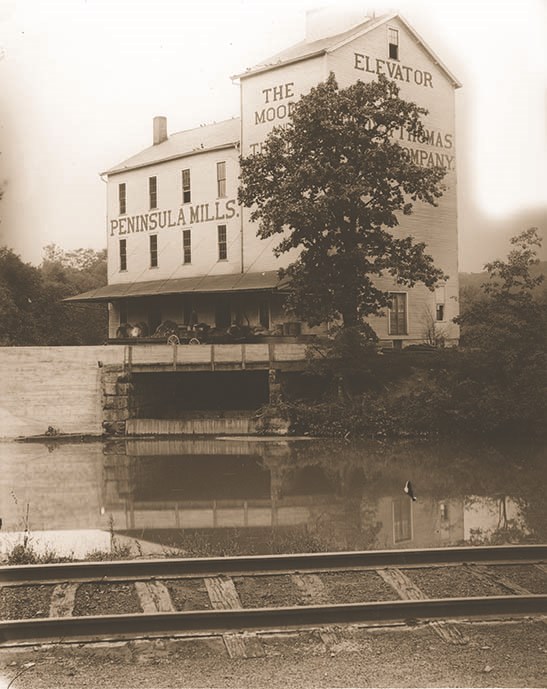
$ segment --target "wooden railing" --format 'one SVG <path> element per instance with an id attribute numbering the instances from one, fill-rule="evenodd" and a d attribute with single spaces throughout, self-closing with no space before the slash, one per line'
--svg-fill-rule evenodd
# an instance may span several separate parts
<path id="1" fill-rule="evenodd" d="M 187 368 L 199 368 L 208 370 L 225 369 L 262 369 L 273 368 L 288 364 L 306 361 L 307 344 L 299 343 L 266 343 L 262 344 L 212 344 L 186 345 L 152 344 L 124 345 L 124 364 L 127 370 L 143 367 L 159 366 L 172 368 L 173 370 Z"/>

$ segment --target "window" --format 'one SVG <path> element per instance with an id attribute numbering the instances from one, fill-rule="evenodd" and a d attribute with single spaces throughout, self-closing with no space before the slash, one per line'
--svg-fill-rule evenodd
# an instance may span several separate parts
<path id="1" fill-rule="evenodd" d="M 148 319 L 149 333 L 154 334 L 162 322 L 162 313 L 160 307 L 154 304 L 149 306 L 148 313 Z"/>
<path id="2" fill-rule="evenodd" d="M 407 293 L 391 293 L 390 296 L 389 321 L 389 334 L 394 335 L 407 335 Z"/>
<path id="3" fill-rule="evenodd" d="M 126 183 L 118 184 L 119 213 L 121 215 L 126 214 Z"/>
<path id="4" fill-rule="evenodd" d="M 183 245 L 183 264 L 191 263 L 191 230 L 187 229 L 182 231 Z"/>
<path id="5" fill-rule="evenodd" d="M 126 239 L 119 239 L 119 251 L 120 271 L 127 271 L 127 250 Z"/>
<path id="6" fill-rule="evenodd" d="M 389 58 L 395 60 L 399 60 L 399 30 L 392 28 L 388 28 L 388 40 Z"/>
<path id="7" fill-rule="evenodd" d="M 219 225 L 218 228 L 218 254 L 219 260 L 227 260 L 227 230 L 226 225 Z"/>
<path id="8" fill-rule="evenodd" d="M 394 543 L 412 540 L 412 502 L 407 498 L 401 498 L 399 499 L 393 500 L 392 506 L 393 512 L 393 531 Z"/>
<path id="9" fill-rule="evenodd" d="M 220 198 L 226 197 L 226 162 L 217 162 L 217 196 Z"/>
<path id="10" fill-rule="evenodd" d="M 221 296 L 219 296 L 216 301 L 215 306 L 215 327 L 222 329 L 229 328 L 231 324 L 231 309 L 229 300 Z"/>
<path id="11" fill-rule="evenodd" d="M 182 172 L 182 191 L 183 203 L 191 203 L 191 190 L 190 173 L 190 169 L 183 169 Z"/>
<path id="12" fill-rule="evenodd" d="M 119 301 L 119 324 L 122 325 L 128 323 L 128 311 L 127 304 L 125 301 L 121 301 L 120 303 Z"/>
<path id="13" fill-rule="evenodd" d="M 158 266 L 158 239 L 157 235 L 150 235 L 149 239 L 150 247 L 150 268 L 154 268 Z"/>
<path id="14" fill-rule="evenodd" d="M 182 315 L 183 317 L 183 324 L 187 326 L 192 326 L 197 324 L 198 320 L 198 316 L 196 311 L 191 300 L 186 296 L 183 301 Z"/>
<path id="15" fill-rule="evenodd" d="M 270 313 L 269 302 L 265 299 L 261 299 L 259 302 L 259 322 L 261 326 L 267 330 L 270 328 Z"/>
<path id="16" fill-rule="evenodd" d="M 157 177 L 155 176 L 149 178 L 149 204 L 151 210 L 157 208 Z"/>
<path id="17" fill-rule="evenodd" d="M 445 285 L 441 285 L 435 288 L 436 315 L 436 321 L 445 321 L 445 312 L 446 292 Z"/>

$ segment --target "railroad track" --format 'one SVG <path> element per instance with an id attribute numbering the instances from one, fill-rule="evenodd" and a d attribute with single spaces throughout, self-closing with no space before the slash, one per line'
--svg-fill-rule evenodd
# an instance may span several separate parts
<path id="1" fill-rule="evenodd" d="M 467 642 L 454 621 L 459 618 L 533 616 L 547 614 L 547 545 L 532 545 L 412 550 L 400 550 L 211 558 L 91 562 L 0 567 L 0 644 L 130 638 L 145 636 L 166 636 L 199 632 L 229 635 L 245 633 L 247 642 L 260 630 L 312 627 L 325 628 L 343 624 L 426 623 L 449 644 Z"/>

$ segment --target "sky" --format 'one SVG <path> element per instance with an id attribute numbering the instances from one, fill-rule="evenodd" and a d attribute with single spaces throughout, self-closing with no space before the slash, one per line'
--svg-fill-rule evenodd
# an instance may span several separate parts
<path id="1" fill-rule="evenodd" d="M 0 245 L 8 245 L 26 261 L 39 264 L 44 246 L 53 243 L 64 249 L 106 247 L 106 186 L 98 173 L 151 145 L 153 116 L 166 115 L 170 133 L 239 115 L 239 90 L 230 77 L 304 38 L 306 11 L 334 3 L 323 0 L 0 0 L 0 187 L 5 192 L 0 203 Z M 480 270 L 486 261 L 507 255 L 509 237 L 534 224 L 546 234 L 547 186 L 547 0 L 401 0 L 397 2 L 359 3 L 365 12 L 400 11 L 464 86 L 456 92 L 460 254 L 460 270 L 471 272 Z"/>

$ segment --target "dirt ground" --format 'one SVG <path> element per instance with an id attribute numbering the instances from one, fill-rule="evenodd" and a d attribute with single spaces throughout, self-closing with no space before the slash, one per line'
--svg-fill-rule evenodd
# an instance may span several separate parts
<path id="1" fill-rule="evenodd" d="M 11 689 L 66 689 L 70 688 L 139 689 L 211 688 L 292 689 L 339 687 L 545 687 L 547 678 L 547 624 L 540 620 L 523 620 L 515 622 L 459 623 L 459 627 L 469 640 L 466 646 L 450 645 L 442 640 L 427 626 L 411 627 L 365 628 L 349 627 L 321 633 L 317 630 L 260 634 L 263 657 L 230 658 L 221 636 L 205 636 L 198 638 L 145 640 L 107 644 L 54 645 L 0 650 L 0 688 L 5 689 L 11 681 Z"/>

